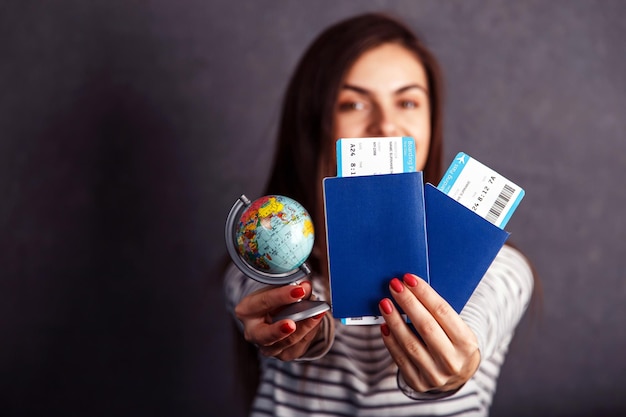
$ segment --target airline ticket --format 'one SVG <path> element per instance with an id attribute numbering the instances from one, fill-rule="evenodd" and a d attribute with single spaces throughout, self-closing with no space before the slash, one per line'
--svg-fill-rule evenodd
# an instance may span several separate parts
<path id="1" fill-rule="evenodd" d="M 342 177 L 399 173 L 416 171 L 415 160 L 415 140 L 411 137 L 373 137 L 371 138 L 342 138 L 336 141 L 337 165 L 337 176 Z"/>
<path id="2" fill-rule="evenodd" d="M 513 182 L 463 152 L 459 152 L 443 177 L 437 188 L 455 200 L 495 225 L 503 229 L 524 196 L 526 191 Z"/>

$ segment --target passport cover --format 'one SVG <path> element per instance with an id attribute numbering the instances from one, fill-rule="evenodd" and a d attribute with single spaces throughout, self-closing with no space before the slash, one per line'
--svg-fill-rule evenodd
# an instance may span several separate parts
<path id="1" fill-rule="evenodd" d="M 430 280 L 431 285 L 459 314 L 487 270 L 508 238 L 510 234 L 491 223 L 456 201 L 431 184 L 426 184 L 424 191 L 425 195 L 425 202 Z"/>
<path id="2" fill-rule="evenodd" d="M 323 180 L 332 310 L 335 318 L 379 316 L 378 304 L 381 299 L 389 295 L 388 285 L 390 280 L 410 271 L 427 280 L 429 276 L 424 203 L 424 189 L 422 171 L 406 173 L 348 177 L 330 177 Z"/>

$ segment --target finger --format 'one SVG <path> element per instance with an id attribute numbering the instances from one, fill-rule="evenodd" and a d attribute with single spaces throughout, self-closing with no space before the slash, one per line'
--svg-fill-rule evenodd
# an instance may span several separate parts
<path id="1" fill-rule="evenodd" d="M 277 287 L 268 288 L 249 295 L 237 305 L 235 312 L 236 316 L 241 319 L 248 317 L 255 317 L 264 316 L 281 307 L 301 300 L 311 295 L 311 283 L 307 281 L 297 285 L 288 285 Z"/>
<path id="2" fill-rule="evenodd" d="M 324 312 L 314 317 L 297 322 L 297 327 L 292 333 L 280 340 L 270 345 L 264 346 L 260 348 L 261 353 L 267 356 L 272 356 L 277 357 L 282 360 L 292 360 L 301 357 L 306 351 L 317 334 L 320 325 L 325 314 Z"/>
<path id="3" fill-rule="evenodd" d="M 397 359 L 402 362 L 397 366 L 409 366 L 406 361 L 403 361 L 404 356 L 414 365 L 419 368 L 433 367 L 433 359 L 422 341 L 412 332 L 407 324 L 400 314 L 398 310 L 394 308 L 393 304 L 390 299 L 386 298 L 379 303 L 380 311 L 390 331 L 398 345 L 404 354 L 403 356 L 398 354 Z"/>
<path id="4" fill-rule="evenodd" d="M 387 323 L 383 323 L 381 326 L 381 333 L 383 336 L 383 341 L 392 358 L 405 378 L 409 377 L 413 380 L 418 380 L 418 375 L 415 365 L 409 357 L 392 332 Z"/>
<path id="5" fill-rule="evenodd" d="M 407 315 L 420 336 L 428 347 L 432 350 L 441 352 L 449 350 L 452 346 L 450 339 L 437 321 L 413 292 L 409 289 L 407 285 L 396 278 L 391 280 L 389 287 L 392 295 L 400 307 Z M 410 284 L 414 282 L 409 280 Z"/>
<path id="6" fill-rule="evenodd" d="M 459 345 L 465 343 L 469 340 L 474 340 L 473 334 L 469 328 L 447 301 L 443 298 L 426 282 L 413 274 L 405 274 L 404 279 L 404 283 L 410 290 L 429 313 L 427 316 L 432 318 L 438 323 L 438 327 L 444 331 L 450 341 L 455 345 Z M 421 322 L 420 325 L 426 329 L 434 327 L 433 323 Z"/>
<path id="7" fill-rule="evenodd" d="M 414 389 L 421 392 L 424 392 L 432 388 L 430 386 L 424 379 L 419 367 L 415 365 L 402 346 L 391 331 L 387 324 L 383 323 L 381 326 L 381 333 L 383 337 L 383 341 L 392 358 L 396 364 L 406 383 Z"/>
<path id="8" fill-rule="evenodd" d="M 296 331 L 296 325 L 294 321 L 289 319 L 286 319 L 273 324 L 267 324 L 265 323 L 255 326 L 254 330 L 250 332 L 250 341 L 258 345 L 259 348 L 270 347 L 283 340 Z"/>

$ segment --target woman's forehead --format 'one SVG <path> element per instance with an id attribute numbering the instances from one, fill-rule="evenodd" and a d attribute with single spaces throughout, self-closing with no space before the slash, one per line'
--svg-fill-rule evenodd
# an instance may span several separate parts
<path id="1" fill-rule="evenodd" d="M 426 89 L 427 85 L 426 72 L 421 62 L 416 58 L 414 53 L 401 45 L 389 43 L 371 49 L 362 54 L 354 63 L 347 72 L 343 83 L 366 89 L 375 87 L 391 91 L 395 91 L 412 84 L 420 86 Z"/>

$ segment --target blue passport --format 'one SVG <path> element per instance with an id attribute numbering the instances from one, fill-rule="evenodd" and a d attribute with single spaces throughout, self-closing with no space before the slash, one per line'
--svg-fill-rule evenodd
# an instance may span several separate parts
<path id="1" fill-rule="evenodd" d="M 509 233 L 493 224 L 453 199 L 431 184 L 425 184 L 425 201 L 430 281 L 431 285 L 459 314 L 509 236 Z"/>
<path id="2" fill-rule="evenodd" d="M 422 171 L 396 174 L 325 178 L 323 182 L 332 311 L 335 318 L 348 318 L 372 316 L 379 316 L 378 303 L 384 297 L 389 296 L 388 283 L 394 277 L 401 277 L 407 272 L 411 272 L 429 281 L 429 269 L 423 182 Z"/>
<path id="3" fill-rule="evenodd" d="M 381 322 L 377 303 L 384 297 L 389 297 L 389 281 L 394 277 L 400 278 L 409 271 L 425 279 L 459 314 L 510 234 L 491 223 L 456 201 L 431 184 L 423 185 L 421 172 L 407 173 L 364 176 L 327 178 L 323 180 L 332 311 L 334 316 L 350 324 L 373 324 Z"/>

